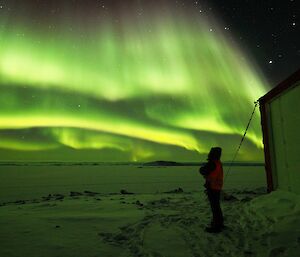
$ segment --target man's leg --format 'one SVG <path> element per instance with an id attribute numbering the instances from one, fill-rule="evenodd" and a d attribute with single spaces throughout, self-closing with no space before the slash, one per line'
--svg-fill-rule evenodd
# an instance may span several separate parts
<path id="1" fill-rule="evenodd" d="M 208 199 L 210 203 L 212 214 L 211 226 L 214 227 L 216 226 L 217 215 L 216 208 L 216 198 L 213 190 L 209 189 L 207 191 Z"/>
<path id="2" fill-rule="evenodd" d="M 215 194 L 214 201 L 215 199 L 214 204 L 215 218 L 215 222 L 216 226 L 221 227 L 225 226 L 224 225 L 223 216 L 222 210 L 220 204 L 220 196 L 221 192 L 218 190 L 214 190 L 214 196 Z"/>
<path id="3" fill-rule="evenodd" d="M 208 189 L 207 193 L 211 208 L 212 212 L 212 217 L 211 228 L 208 228 L 207 232 L 217 232 L 221 230 L 223 226 L 223 218 L 222 211 L 220 205 L 220 192 L 221 191 Z"/>

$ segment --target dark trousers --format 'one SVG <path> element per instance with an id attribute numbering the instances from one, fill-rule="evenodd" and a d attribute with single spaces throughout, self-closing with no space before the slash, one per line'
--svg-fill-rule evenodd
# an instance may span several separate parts
<path id="1" fill-rule="evenodd" d="M 221 227 L 224 225 L 223 222 L 223 216 L 222 211 L 220 205 L 220 195 L 221 191 L 217 190 L 207 189 L 208 200 L 209 200 L 213 216 L 211 225 L 214 227 Z"/>

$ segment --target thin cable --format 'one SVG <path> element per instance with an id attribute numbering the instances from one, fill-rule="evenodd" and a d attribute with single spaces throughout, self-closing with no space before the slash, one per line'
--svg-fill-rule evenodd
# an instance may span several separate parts
<path id="1" fill-rule="evenodd" d="M 225 180 L 232 166 L 232 165 L 236 158 L 239 151 L 244 140 L 249 127 L 255 112 L 256 108 L 257 107 L 259 102 L 257 101 L 254 102 L 255 105 L 252 113 L 247 125 L 243 136 L 238 147 L 232 160 L 225 174 L 224 181 L 225 183 Z"/>

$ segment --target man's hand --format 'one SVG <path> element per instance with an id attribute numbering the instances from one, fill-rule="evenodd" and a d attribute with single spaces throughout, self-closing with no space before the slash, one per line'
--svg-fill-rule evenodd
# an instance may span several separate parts
<path id="1" fill-rule="evenodd" d="M 208 161 L 204 166 L 200 167 L 199 171 L 201 175 L 206 176 L 208 176 L 216 167 L 215 163 L 212 161 Z"/>

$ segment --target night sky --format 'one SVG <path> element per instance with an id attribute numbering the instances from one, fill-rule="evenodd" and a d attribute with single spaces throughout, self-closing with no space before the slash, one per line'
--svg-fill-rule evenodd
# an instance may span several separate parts
<path id="1" fill-rule="evenodd" d="M 201 161 L 211 146 L 223 146 L 223 160 L 230 160 L 238 145 L 253 108 L 253 102 L 300 67 L 299 12 L 294 1 L 123 1 L 26 1 L 0 0 L 0 161 L 146 161 L 162 159 L 182 161 Z M 263 155 L 259 111 L 257 110 L 243 146 L 237 159 L 247 161 L 263 161 Z"/>

